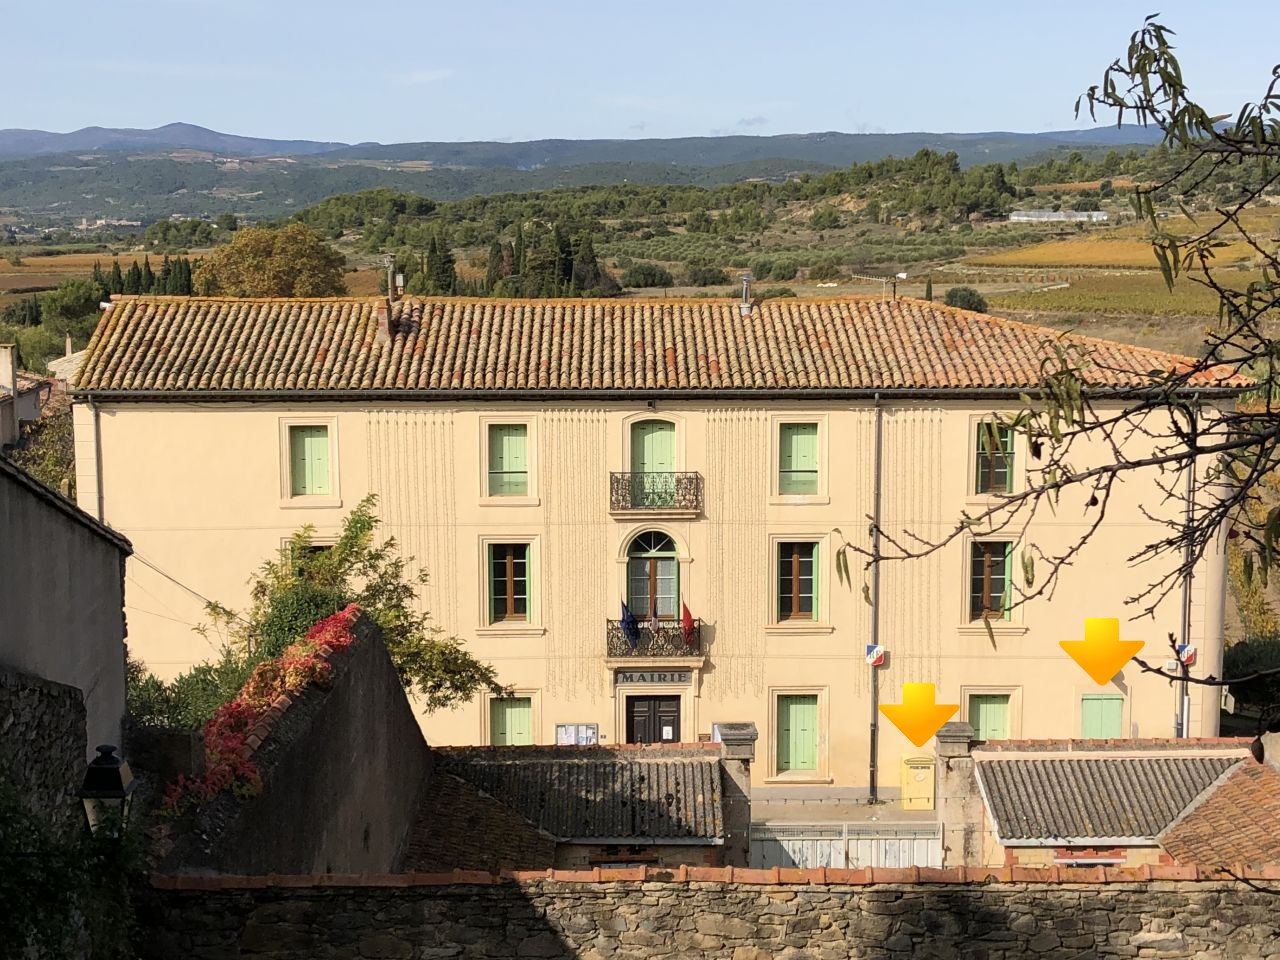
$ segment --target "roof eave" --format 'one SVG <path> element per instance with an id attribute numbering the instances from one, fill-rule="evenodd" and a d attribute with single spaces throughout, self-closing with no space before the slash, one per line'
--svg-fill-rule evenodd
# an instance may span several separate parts
<path id="1" fill-rule="evenodd" d="M 638 845 L 707 846 L 719 846 L 724 844 L 724 839 L 719 837 L 673 837 L 644 835 L 646 836 L 612 837 L 575 837 L 559 839 L 559 842 L 569 844 L 612 845 L 625 845 L 634 846 Z"/>
<path id="2" fill-rule="evenodd" d="M 1118 837 L 1092 837 L 1006 838 L 997 834 L 997 841 L 1004 847 L 1027 847 L 1040 848 L 1070 846 L 1095 847 L 1145 846 L 1158 847 L 1159 843 L 1156 838 L 1148 836 Z"/>
<path id="3" fill-rule="evenodd" d="M 738 388 L 716 389 L 690 388 L 603 389 L 460 389 L 258 390 L 129 390 L 72 388 L 69 392 L 74 400 L 97 402 L 227 402 L 299 400 L 341 402 L 368 401 L 420 401 L 483 402 L 516 401 L 543 402 L 561 400 L 625 401 L 638 400 L 855 400 L 928 399 L 951 400 L 980 399 L 1017 399 L 1039 387 L 1023 386 L 992 387 L 792 388 Z M 1166 392 L 1155 388 L 1107 387 L 1088 390 L 1085 394 L 1094 399 L 1134 400 L 1162 396 Z M 1249 391 L 1252 387 L 1203 387 L 1178 388 L 1175 395 L 1208 398 L 1233 398 Z"/>

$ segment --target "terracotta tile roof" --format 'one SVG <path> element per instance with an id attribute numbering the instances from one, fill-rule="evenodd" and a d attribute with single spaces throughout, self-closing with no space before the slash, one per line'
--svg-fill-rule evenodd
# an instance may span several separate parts
<path id="1" fill-rule="evenodd" d="M 984 801 L 1001 843 L 1014 846 L 1030 841 L 1093 845 L 1100 840 L 1154 843 L 1157 835 L 1226 770 L 1243 762 L 1238 755 L 1219 755 L 1185 756 L 1043 759 L 978 759 L 975 766 Z"/>
<path id="2" fill-rule="evenodd" d="M 451 395 L 487 391 L 532 395 L 639 390 L 672 393 L 766 392 L 1015 389 L 1036 387 L 1051 339 L 1080 345 L 1092 351 L 1088 378 L 1097 388 L 1146 386 L 1151 370 L 1185 370 L 1192 360 L 1167 353 L 1078 336 L 916 300 L 828 299 L 769 299 L 757 305 L 746 319 L 731 300 L 588 300 L 404 299 L 395 305 L 388 336 L 379 336 L 378 299 L 254 300 L 142 297 L 120 299 L 103 313 L 74 386 L 80 392 L 239 394 L 261 392 L 395 391 Z M 1195 375 L 1193 386 L 1244 387 L 1251 381 L 1220 368 Z"/>
<path id="3" fill-rule="evenodd" d="M 718 752 L 670 747 L 657 752 L 616 750 L 611 748 L 508 747 L 504 748 L 437 748 L 433 751 L 438 769 L 467 781 L 512 809 L 531 824 L 560 840 L 714 842 L 724 837 L 721 780 Z"/>
<path id="4" fill-rule="evenodd" d="M 38 375 L 19 371 L 17 375 L 17 389 L 20 394 L 28 393 L 41 388 L 46 388 L 51 385 L 51 381 Z M 0 386 L 0 397 L 10 397 L 10 391 L 6 387 Z"/>
<path id="5" fill-rule="evenodd" d="M 1176 862 L 1206 864 L 1280 864 L 1280 771 L 1267 765 L 1247 761 L 1229 773 L 1222 782 L 1205 790 L 1200 798 L 1158 837 L 1161 846 Z"/>

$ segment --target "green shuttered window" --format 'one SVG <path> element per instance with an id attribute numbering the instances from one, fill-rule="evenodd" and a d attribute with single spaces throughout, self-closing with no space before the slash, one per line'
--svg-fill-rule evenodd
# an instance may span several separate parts
<path id="1" fill-rule="evenodd" d="M 634 423 L 631 428 L 632 505 L 636 507 L 656 508 L 673 505 L 675 498 L 675 424 L 668 421 L 646 420 Z"/>
<path id="2" fill-rule="evenodd" d="M 776 755 L 778 772 L 798 770 L 817 770 L 818 730 L 818 698 L 816 694 L 799 695 L 780 695 L 777 699 L 777 734 Z"/>
<path id="3" fill-rule="evenodd" d="M 818 489 L 818 453 L 817 449 L 818 427 L 817 423 L 785 423 L 780 426 L 779 467 L 778 487 L 780 495 L 795 495 L 816 494 Z"/>
<path id="4" fill-rule="evenodd" d="M 526 424 L 491 424 L 488 428 L 488 496 L 524 496 L 528 494 L 528 459 L 527 450 L 528 428 Z"/>
<path id="5" fill-rule="evenodd" d="M 530 697 L 509 697 L 490 699 L 490 733 L 491 745 L 502 746 L 529 745 L 533 744 L 532 726 L 532 702 Z"/>
<path id="6" fill-rule="evenodd" d="M 970 695 L 968 712 L 969 722 L 974 729 L 977 739 L 984 741 L 1006 739 L 1010 737 L 1010 696 L 1005 694 Z"/>
<path id="7" fill-rule="evenodd" d="M 325 496 L 330 494 L 329 437 L 328 426 L 289 426 L 291 496 Z"/>
<path id="8" fill-rule="evenodd" d="M 1123 721 L 1124 699 L 1122 695 L 1098 694 L 1087 694 L 1082 697 L 1082 728 L 1081 735 L 1084 739 L 1123 738 Z"/>

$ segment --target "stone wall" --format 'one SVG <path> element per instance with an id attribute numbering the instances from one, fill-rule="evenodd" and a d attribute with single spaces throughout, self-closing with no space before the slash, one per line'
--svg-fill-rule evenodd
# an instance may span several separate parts
<path id="1" fill-rule="evenodd" d="M 250 956 L 264 960 L 370 960 L 377 958 L 581 958 L 585 960 L 662 960 L 696 956 L 716 960 L 842 960 L 846 958 L 953 958 L 1074 960 L 1135 957 L 1247 960 L 1278 955 L 1280 920 L 1276 897 L 1231 880 L 1198 880 L 1194 866 L 1126 871 L 1024 871 L 1053 881 L 1012 880 L 1008 871 L 992 871 L 988 882 L 971 882 L 962 871 L 866 871 L 628 870 L 519 875 L 502 880 L 481 874 L 348 878 L 158 878 L 140 900 L 140 944 L 144 960 L 225 960 Z M 1280 869 L 1252 874 L 1280 881 Z M 908 876 L 925 882 L 879 882 Z M 1136 879 L 1140 875 L 1191 879 Z"/>
<path id="2" fill-rule="evenodd" d="M 22 674 L 15 671 L 0 669 L 0 777 L 33 814 L 48 817 L 51 824 L 62 833 L 82 829 L 84 816 L 78 793 L 85 771 L 85 740 L 86 714 L 82 694 L 77 688 Z"/>
<path id="3" fill-rule="evenodd" d="M 352 626 L 356 639 L 344 652 L 332 654 L 332 684 L 327 690 L 313 685 L 273 708 L 274 721 L 259 742 L 251 735 L 252 760 L 259 768 L 263 787 L 257 796 L 241 797 L 225 791 L 199 811 L 196 824 L 178 823 L 171 828 L 172 847 L 164 853 L 164 869 L 179 873 L 381 873 L 400 869 L 429 768 L 428 748 L 376 626 L 362 614 Z"/>

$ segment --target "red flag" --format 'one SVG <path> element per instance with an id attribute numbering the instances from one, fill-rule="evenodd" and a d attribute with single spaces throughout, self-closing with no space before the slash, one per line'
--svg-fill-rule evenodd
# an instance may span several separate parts
<path id="1" fill-rule="evenodd" d="M 687 645 L 692 645 L 695 641 L 695 622 L 686 604 L 682 604 L 682 624 L 684 640 Z"/>

